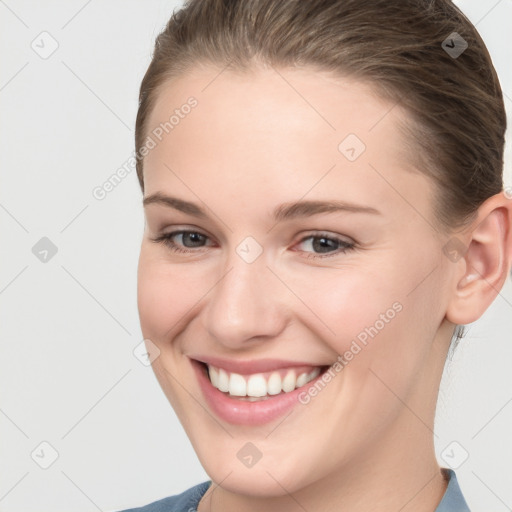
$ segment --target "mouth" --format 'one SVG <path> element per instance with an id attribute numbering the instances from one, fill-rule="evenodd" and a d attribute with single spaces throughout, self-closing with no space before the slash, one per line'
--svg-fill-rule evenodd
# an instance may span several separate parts
<path id="1" fill-rule="evenodd" d="M 278 369 L 268 372 L 260 372 L 252 374 L 242 374 L 234 372 L 206 363 L 200 363 L 206 372 L 212 386 L 231 398 L 248 401 L 255 401 L 268 400 L 274 396 L 291 392 L 306 385 L 324 372 L 329 366 L 303 366 Z"/>
<path id="2" fill-rule="evenodd" d="M 231 424 L 253 426 L 269 423 L 296 407 L 306 407 L 300 400 L 301 394 L 316 383 L 330 367 L 330 365 L 312 365 L 293 363 L 286 365 L 276 361 L 263 361 L 242 363 L 234 363 L 213 359 L 207 362 L 189 358 L 195 372 L 205 401 L 211 411 L 219 418 Z"/>

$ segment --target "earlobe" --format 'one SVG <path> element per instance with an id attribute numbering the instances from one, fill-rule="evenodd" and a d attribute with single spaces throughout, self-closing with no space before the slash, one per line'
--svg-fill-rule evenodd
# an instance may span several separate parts
<path id="1" fill-rule="evenodd" d="M 455 276 L 455 285 L 446 315 L 447 319 L 456 324 L 468 324 L 480 318 L 494 300 L 502 288 L 510 270 L 512 254 L 512 201 L 506 197 L 503 193 L 499 193 L 486 200 L 481 206 L 476 220 L 464 232 L 463 239 L 467 249 L 462 257 L 465 267 L 463 274 Z"/>

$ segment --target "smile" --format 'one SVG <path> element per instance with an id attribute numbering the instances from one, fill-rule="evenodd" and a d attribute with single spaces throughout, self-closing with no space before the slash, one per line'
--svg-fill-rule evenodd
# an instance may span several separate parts
<path id="1" fill-rule="evenodd" d="M 305 366 L 301 367 L 275 370 L 276 371 L 244 375 L 228 371 L 224 369 L 208 364 L 207 367 L 211 384 L 217 389 L 228 394 L 233 397 L 247 398 L 250 402 L 266 397 L 290 392 L 308 383 L 317 377 L 322 372 L 322 367 L 309 367 Z"/>
<path id="2" fill-rule="evenodd" d="M 304 362 L 290 362 L 275 360 L 237 361 L 207 357 L 189 358 L 207 406 L 218 418 L 231 424 L 251 426 L 261 425 L 274 421 L 288 413 L 297 406 L 303 407 L 299 401 L 299 396 L 306 387 L 315 385 L 329 367 L 329 365 L 311 365 Z"/>

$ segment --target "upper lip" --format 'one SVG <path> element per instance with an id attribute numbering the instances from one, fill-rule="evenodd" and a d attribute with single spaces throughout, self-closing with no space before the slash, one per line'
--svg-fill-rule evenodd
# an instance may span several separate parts
<path id="1" fill-rule="evenodd" d="M 276 359 L 242 360 L 237 360 L 206 356 L 188 356 L 192 359 L 215 367 L 220 368 L 232 373 L 245 374 L 249 374 L 269 372 L 280 369 L 297 367 L 302 366 L 321 367 L 326 365 L 319 364 L 315 365 L 310 362 L 296 361 L 291 361 Z"/>

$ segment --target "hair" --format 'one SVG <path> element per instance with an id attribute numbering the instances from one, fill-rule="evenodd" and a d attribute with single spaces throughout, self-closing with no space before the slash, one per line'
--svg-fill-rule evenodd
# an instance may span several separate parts
<path id="1" fill-rule="evenodd" d="M 141 83 L 135 133 L 136 155 L 140 151 L 148 134 L 147 123 L 161 88 L 174 79 L 203 64 L 239 71 L 255 69 L 261 64 L 281 68 L 303 66 L 368 83 L 378 95 L 396 105 L 400 104 L 408 114 L 407 126 L 402 126 L 415 169 L 431 178 L 435 184 L 434 221 L 445 232 L 454 232 L 472 222 L 482 202 L 503 190 L 503 157 L 506 117 L 501 87 L 489 53 L 477 30 L 459 9 L 449 0 L 309 0 L 188 0 L 181 9 L 175 11 L 164 29 L 157 37 L 152 60 Z M 459 55 L 450 54 L 443 41 L 461 37 L 467 42 L 467 48 Z M 140 185 L 143 192 L 143 158 L 137 158 L 136 169 Z M 456 340 L 465 334 L 456 326 Z"/>

